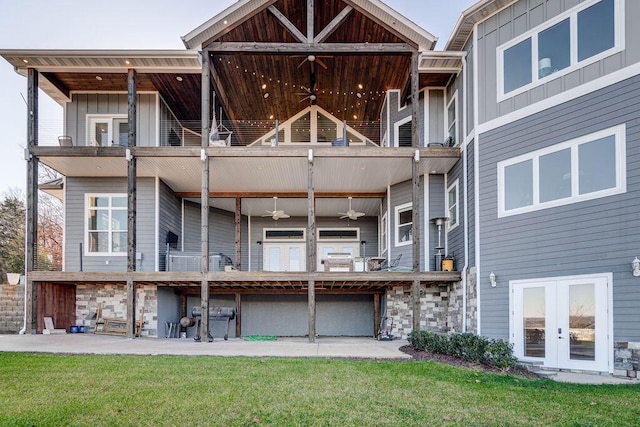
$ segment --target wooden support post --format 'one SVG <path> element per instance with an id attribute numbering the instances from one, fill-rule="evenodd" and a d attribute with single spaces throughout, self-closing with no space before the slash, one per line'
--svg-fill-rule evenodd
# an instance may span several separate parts
<path id="1" fill-rule="evenodd" d="M 37 232 L 38 210 L 38 171 L 39 159 L 31 154 L 31 149 L 38 146 L 38 71 L 29 67 L 27 76 L 28 84 L 28 98 L 27 107 L 28 111 L 27 130 L 27 189 L 26 224 L 26 260 L 25 264 L 27 276 L 37 268 L 36 262 L 37 256 Z M 36 317 L 35 301 L 37 297 L 35 285 L 32 281 L 28 280 L 24 284 L 27 286 L 26 317 L 26 328 L 25 333 L 29 334 L 36 329 Z"/>
<path id="2" fill-rule="evenodd" d="M 135 330 L 136 320 L 135 316 L 136 298 L 136 285 L 132 277 L 130 275 L 127 279 L 126 288 L 126 297 L 127 305 L 126 303 L 127 315 L 127 330 L 126 334 L 127 338 L 135 338 Z"/>
<path id="3" fill-rule="evenodd" d="M 241 337 L 242 333 L 241 326 L 241 314 L 242 310 L 241 307 L 242 301 L 240 292 L 235 294 L 236 312 L 236 320 L 235 324 L 236 330 L 236 337 Z"/>
<path id="4" fill-rule="evenodd" d="M 128 69 L 128 126 L 127 159 L 128 163 L 127 178 L 128 210 L 127 213 L 128 223 L 127 232 L 127 271 L 130 272 L 136 271 L 136 223 L 137 169 L 136 158 L 129 154 L 129 149 L 137 145 L 137 134 L 136 130 L 137 116 L 137 72 L 133 69 Z"/>
<path id="5" fill-rule="evenodd" d="M 420 331 L 420 319 L 421 315 L 420 304 L 420 280 L 413 280 L 412 287 L 411 296 L 413 307 L 413 331 Z"/>
<path id="6" fill-rule="evenodd" d="M 208 280 L 209 262 L 209 160 L 205 153 L 205 151 L 209 144 L 210 123 L 209 125 L 210 116 L 210 56 L 208 51 L 201 52 L 202 58 L 201 96 L 202 136 L 201 144 L 202 152 L 201 210 L 201 271 L 202 275 L 201 282 L 201 309 L 202 316 L 200 336 L 202 337 L 202 342 L 207 342 L 207 338 L 209 333 L 208 321 L 209 305 L 209 284 Z"/>
<path id="7" fill-rule="evenodd" d="M 381 319 L 380 310 L 380 296 L 382 296 L 378 293 L 374 293 L 376 294 L 373 294 L 373 318 L 374 316 L 373 323 L 374 323 L 373 328 L 373 337 L 377 339 L 377 335 Z"/>
<path id="8" fill-rule="evenodd" d="M 316 253 L 315 236 L 316 232 L 315 213 L 314 178 L 314 171 L 313 150 L 309 148 L 308 161 L 308 192 L 307 196 L 308 208 L 307 247 L 307 271 L 311 273 L 316 271 Z M 315 296 L 315 280 L 308 280 L 308 297 L 309 319 L 309 330 L 308 335 L 310 343 L 314 343 L 316 334 L 316 319 Z"/>
<path id="9" fill-rule="evenodd" d="M 235 203 L 235 266 L 240 272 L 241 268 L 241 207 L 241 198 L 236 196 Z"/>
<path id="10" fill-rule="evenodd" d="M 421 244 L 421 218 L 420 214 L 421 210 L 420 203 L 420 181 L 419 158 L 417 154 L 412 161 L 412 225 L 413 229 L 412 264 L 412 268 L 414 272 L 420 272 Z M 412 147 L 417 151 L 420 145 L 418 124 L 419 110 L 419 73 L 418 68 L 419 56 L 418 52 L 414 52 L 412 56 L 411 91 L 412 113 L 412 131 L 411 135 L 412 141 Z"/>
<path id="11" fill-rule="evenodd" d="M 131 155 L 129 150 L 137 145 L 137 134 L 136 130 L 137 118 L 137 72 L 133 69 L 128 69 L 128 138 L 126 152 L 127 166 L 127 272 L 131 273 L 136 271 L 136 252 L 137 248 L 136 231 L 137 175 L 137 165 L 136 158 Z M 135 335 L 136 316 L 135 309 L 135 284 L 130 274 L 127 280 L 127 337 L 134 339 Z"/>

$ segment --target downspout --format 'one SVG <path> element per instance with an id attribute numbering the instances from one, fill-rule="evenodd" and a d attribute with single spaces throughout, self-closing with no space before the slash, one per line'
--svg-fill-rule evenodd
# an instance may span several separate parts
<path id="1" fill-rule="evenodd" d="M 469 261 L 469 247 L 468 224 L 468 189 L 467 182 L 468 178 L 467 149 L 467 110 L 467 98 L 468 83 L 466 54 L 462 57 L 463 71 L 463 101 L 462 128 L 464 137 L 462 154 L 463 156 L 463 190 L 465 210 L 463 228 L 464 226 L 464 244 L 465 262 L 462 268 L 461 274 L 463 298 L 463 305 L 462 332 L 467 333 L 467 276 Z"/>

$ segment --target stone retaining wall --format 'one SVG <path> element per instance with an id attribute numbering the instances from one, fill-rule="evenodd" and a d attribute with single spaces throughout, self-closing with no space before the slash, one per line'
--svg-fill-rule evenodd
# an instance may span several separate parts
<path id="1" fill-rule="evenodd" d="M 0 284 L 0 334 L 17 334 L 23 326 L 24 322 L 24 285 L 18 285 Z"/>

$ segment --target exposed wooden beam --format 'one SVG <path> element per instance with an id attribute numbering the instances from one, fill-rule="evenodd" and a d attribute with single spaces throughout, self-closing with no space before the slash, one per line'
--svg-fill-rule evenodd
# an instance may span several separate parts
<path id="1" fill-rule="evenodd" d="M 282 198 L 306 198 L 309 194 L 306 192 L 209 192 L 209 198 L 271 198 L 275 197 Z M 314 194 L 316 199 L 325 198 L 346 198 L 350 197 L 364 199 L 381 199 L 387 196 L 385 192 L 366 193 L 334 192 L 318 192 Z M 202 194 L 199 192 L 176 192 L 174 196 L 181 198 L 199 198 Z"/>
<path id="2" fill-rule="evenodd" d="M 346 6 L 319 34 L 313 39 L 313 43 L 317 44 L 322 43 L 339 27 L 354 10 L 352 6 Z"/>
<path id="3" fill-rule="evenodd" d="M 310 149 L 308 153 L 308 171 L 307 194 L 308 213 L 307 236 L 307 271 L 311 273 L 316 272 L 316 263 L 315 242 L 316 230 L 314 180 L 314 170 L 313 151 Z M 308 336 L 310 344 L 315 342 L 316 328 L 315 282 L 315 280 L 308 280 L 308 294 L 309 326 Z M 312 6 L 312 0 L 310 0 Z"/>
<path id="4" fill-rule="evenodd" d="M 413 331 L 420 331 L 420 317 L 421 313 L 420 306 L 420 280 L 414 280 L 412 284 L 411 293 L 413 329 Z"/>
<path id="5" fill-rule="evenodd" d="M 414 158 L 412 162 L 412 223 L 413 231 L 412 254 L 412 266 L 414 272 L 420 272 L 421 236 L 421 221 L 420 190 L 421 186 L 420 175 L 419 160 Z M 419 125 L 418 121 L 419 115 L 419 74 L 418 70 L 419 60 L 419 56 L 418 52 L 414 52 L 412 56 L 411 91 L 412 115 L 412 130 L 411 134 L 412 144 L 412 148 L 418 150 L 420 145 L 419 134 Z M 419 156 L 419 150 L 417 154 Z"/>
<path id="6" fill-rule="evenodd" d="M 408 55 L 415 51 L 415 48 L 408 44 L 404 43 L 291 43 L 248 42 L 214 42 L 207 48 L 209 52 L 219 53 L 224 52 L 228 53 L 249 54 L 263 53 L 268 54 L 299 54 L 320 53 L 333 54 L 356 55 L 361 54 Z"/>
<path id="7" fill-rule="evenodd" d="M 315 9 L 314 4 L 314 0 L 307 0 L 307 35 L 306 42 L 311 43 L 313 42 L 315 29 L 314 28 L 314 15 Z"/>
<path id="8" fill-rule="evenodd" d="M 271 5 L 266 9 L 274 15 L 282 26 L 297 40 L 301 43 L 307 43 L 307 39 L 290 20 L 275 7 L 276 6 Z"/>
<path id="9" fill-rule="evenodd" d="M 381 21 L 380 21 L 378 17 L 368 12 L 366 8 L 360 6 L 367 0 L 342 0 L 348 5 L 354 7 L 357 11 L 361 13 L 365 16 L 374 21 L 378 24 L 382 26 L 388 31 L 397 37 L 404 40 L 408 43 L 414 44 L 413 48 L 416 49 L 419 47 L 409 40 L 406 35 L 403 34 L 395 28 Z"/>
<path id="10" fill-rule="evenodd" d="M 131 277 L 127 280 L 126 289 L 126 304 L 127 318 L 126 316 L 127 324 L 127 330 L 126 332 L 127 338 L 135 338 L 135 332 L 136 318 L 135 314 L 136 300 L 136 284 Z"/>
<path id="11" fill-rule="evenodd" d="M 68 87 L 64 83 L 58 79 L 54 73 L 45 73 L 40 74 L 65 97 L 70 99 L 70 91 Z"/>
<path id="12" fill-rule="evenodd" d="M 236 316 L 235 326 L 236 330 L 236 337 L 241 337 L 242 335 L 241 319 L 242 309 L 241 307 L 242 303 L 242 297 L 241 293 L 236 292 L 235 294 Z"/>
<path id="13" fill-rule="evenodd" d="M 137 185 L 137 159 L 133 156 L 127 157 L 127 204 L 128 208 L 127 213 L 127 271 L 132 272 L 136 270 L 136 220 L 137 216 L 136 211 Z M 127 115 L 128 119 L 128 128 L 127 151 L 131 147 L 135 147 L 137 143 L 137 73 L 135 69 L 128 69 L 128 90 L 127 99 L 128 111 Z"/>
<path id="14" fill-rule="evenodd" d="M 220 99 L 220 104 L 224 106 L 230 105 L 230 102 L 224 86 L 218 73 L 215 67 L 215 60 L 210 69 L 211 74 L 211 78 L 213 81 L 213 86 L 216 94 Z M 226 108 L 225 111 L 231 121 L 237 121 L 237 117 L 233 111 L 228 111 Z M 215 108 L 215 104 L 211 107 Z"/>
<path id="15" fill-rule="evenodd" d="M 374 325 L 373 326 L 373 338 L 377 338 L 378 329 L 381 321 L 380 308 L 380 294 L 374 294 L 373 297 L 373 315 L 374 319 L 373 320 Z"/>

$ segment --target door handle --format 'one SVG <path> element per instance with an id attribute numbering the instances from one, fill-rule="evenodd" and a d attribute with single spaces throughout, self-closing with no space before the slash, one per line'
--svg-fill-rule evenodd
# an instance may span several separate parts
<path id="1" fill-rule="evenodd" d="M 562 328 L 558 328 L 558 339 L 563 339 L 565 338 L 561 336 L 562 332 Z"/>

